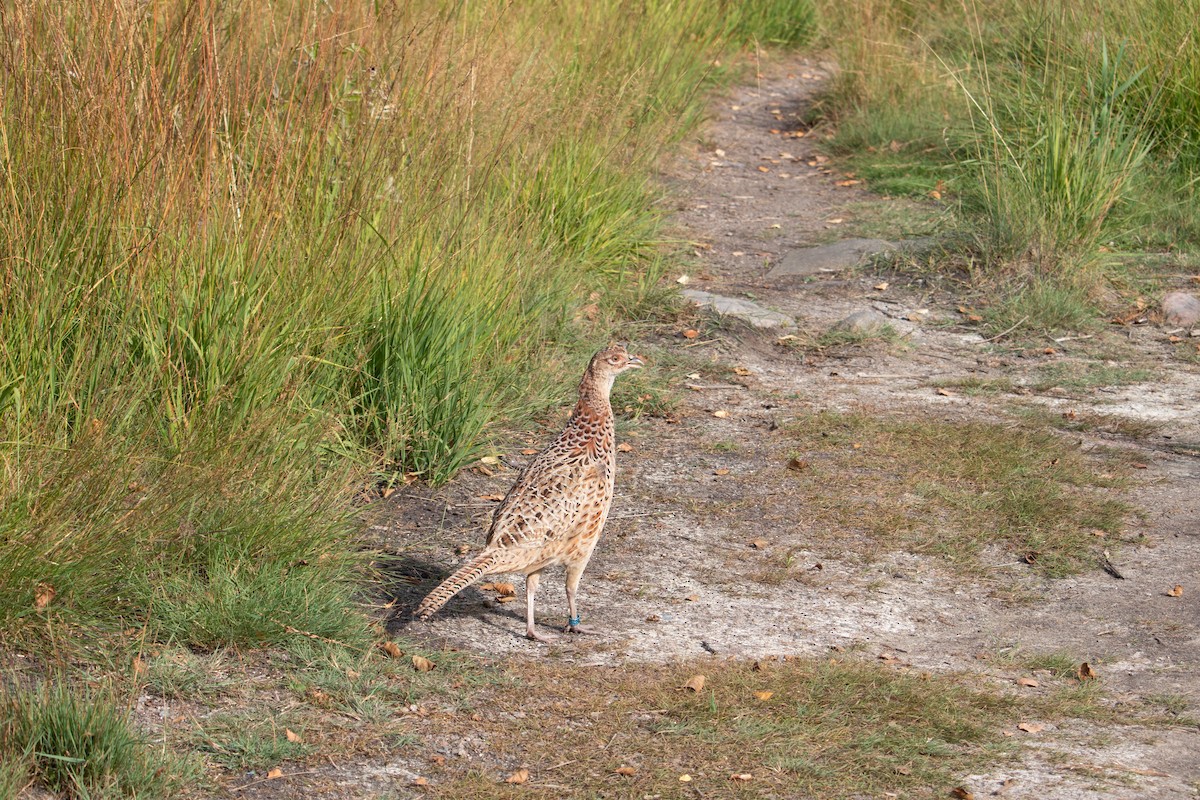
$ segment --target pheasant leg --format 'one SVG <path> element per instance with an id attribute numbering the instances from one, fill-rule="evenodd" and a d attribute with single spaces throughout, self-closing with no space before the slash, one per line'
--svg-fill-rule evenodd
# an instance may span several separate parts
<path id="1" fill-rule="evenodd" d="M 562 631 L 569 634 L 593 634 L 597 631 L 579 624 L 575 597 L 585 564 L 577 567 L 568 565 L 566 573 L 566 591 L 569 615 L 568 623 Z"/>
<path id="2" fill-rule="evenodd" d="M 541 573 L 535 572 L 526 576 L 526 602 L 527 606 L 526 615 L 527 626 L 526 633 L 527 638 L 547 644 L 553 642 L 554 638 L 537 632 L 535 628 L 534 615 L 535 596 Z"/>

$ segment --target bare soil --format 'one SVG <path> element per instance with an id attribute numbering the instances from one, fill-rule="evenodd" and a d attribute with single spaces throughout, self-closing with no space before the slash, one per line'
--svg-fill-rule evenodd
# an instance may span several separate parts
<path id="1" fill-rule="evenodd" d="M 1040 733 L 1011 732 L 1030 745 L 1020 766 L 961 778 L 977 798 L 1180 798 L 1200 794 L 1200 732 L 1195 725 L 1142 725 L 1123 722 L 1119 709 L 1169 701 L 1180 717 L 1200 716 L 1200 418 L 1196 413 L 1200 368 L 1171 357 L 1166 331 L 1152 323 L 1032 346 L 989 335 L 963 321 L 953 283 L 860 267 L 787 286 L 767 286 L 762 276 L 792 248 L 830 241 L 855 228 L 869 195 L 817 157 L 818 130 L 796 138 L 801 113 L 829 75 L 824 64 L 798 59 L 773 66 L 759 81 L 718 99 L 701 142 L 670 165 L 663 179 L 677 202 L 676 225 L 697 251 L 688 286 L 753 301 L 796 317 L 800 335 L 818 334 L 851 312 L 873 307 L 891 317 L 903 340 L 819 350 L 778 343 L 786 331 L 755 331 L 724 320 L 700 326 L 699 337 L 664 336 L 658 346 L 695 365 L 694 377 L 680 379 L 678 407 L 669 416 L 623 425 L 617 437 L 633 448 L 620 454 L 616 501 L 606 533 L 583 580 L 580 601 L 584 622 L 598 632 L 546 646 L 523 639 L 523 596 L 501 604 L 493 591 L 467 590 L 428 623 L 410 623 L 406 611 L 464 556 L 457 548 L 480 548 L 496 494 L 504 494 L 526 456 L 514 451 L 483 471 L 470 471 L 441 491 L 403 489 L 382 504 L 375 532 L 399 553 L 392 632 L 515 664 L 551 659 L 582 667 L 716 657 L 754 658 L 846 652 L 934 674 L 981 674 L 1003 692 L 1026 673 L 1019 654 L 1062 654 L 1094 668 L 1114 709 L 1113 721 L 1049 724 Z M 1046 407 L 1056 413 L 1153 424 L 1134 436 L 1102 429 L 1062 433 L 1101 458 L 1113 450 L 1135 481 L 1126 498 L 1136 509 L 1120 542 L 1104 545 L 1122 580 L 1098 567 L 1064 579 L 1045 579 L 1012 551 L 987 549 L 981 569 L 965 574 L 936 557 L 893 550 L 853 529 L 831 529 L 828 515 L 801 503 L 796 483 L 820 478 L 787 467 L 797 448 L 785 431 L 789 422 L 817 411 L 855 409 L 889 417 L 955 420 L 1010 420 L 1017 405 Z M 323 768 L 305 777 L 259 784 L 239 795 L 407 796 L 429 753 Z M 1155 377 L 1134 385 L 1032 389 L 1034 375 L 1049 364 L 1146 366 Z M 487 737 L 430 732 L 427 749 L 487 765 Z M 565 597 L 558 577 L 550 575 L 539 592 L 539 620 L 548 634 L 565 623 Z M 1012 390 L 975 395 L 936 388 L 939 379 L 1009 378 Z M 562 795 L 581 789 L 561 775 Z"/>

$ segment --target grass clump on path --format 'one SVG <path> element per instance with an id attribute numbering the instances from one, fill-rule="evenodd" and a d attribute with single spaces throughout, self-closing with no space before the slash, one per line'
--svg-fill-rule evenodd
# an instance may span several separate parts
<path id="1" fill-rule="evenodd" d="M 1059 576 L 1092 566 L 1098 550 L 1096 531 L 1111 535 L 1120 531 L 1128 508 L 1101 490 L 1120 485 L 1121 479 L 1081 454 L 1076 446 L 1054 435 L 1010 424 L 944 421 L 908 421 L 862 411 L 850 413 L 821 413 L 796 420 L 788 429 L 819 480 L 813 481 L 807 506 L 834 518 L 840 527 L 868 535 L 878 546 L 939 555 L 966 569 L 980 569 L 979 558 L 984 549 L 994 543 L 1048 575 Z M 799 481 L 796 491 L 807 491 Z"/>
<path id="2" fill-rule="evenodd" d="M 874 190 L 935 199 L 960 206 L 972 239 L 976 281 L 1000 288 L 1009 296 L 992 323 L 995 328 L 1078 329 L 1094 318 L 1098 296 L 1114 264 L 1107 251 L 1200 249 L 1200 216 L 1195 177 L 1200 173 L 1199 104 L 1194 90 L 1198 48 L 1186 46 L 1200 7 L 1194 0 L 1172 5 L 1146 0 L 1113 6 L 1070 1 L 1051 5 L 1023 0 L 995 3 L 939 4 L 921 9 L 885 0 L 819 4 L 825 37 L 841 66 L 822 108 L 837 125 L 831 147 L 846 157 Z"/>

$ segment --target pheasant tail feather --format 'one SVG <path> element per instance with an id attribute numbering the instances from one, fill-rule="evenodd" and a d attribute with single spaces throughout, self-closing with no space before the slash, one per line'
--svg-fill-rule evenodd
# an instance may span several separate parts
<path id="1" fill-rule="evenodd" d="M 439 610 L 453 597 L 491 571 L 497 559 L 494 554 L 482 553 L 477 557 L 463 565 L 425 597 L 414 612 L 422 620 L 427 619 Z"/>

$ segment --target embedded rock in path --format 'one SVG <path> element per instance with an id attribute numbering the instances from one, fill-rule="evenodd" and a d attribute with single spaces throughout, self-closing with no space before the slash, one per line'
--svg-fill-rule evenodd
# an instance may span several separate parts
<path id="1" fill-rule="evenodd" d="M 785 280 L 789 278 L 803 277 L 825 271 L 836 271 L 858 266 L 875 256 L 903 249 L 901 244 L 878 239 L 850 238 L 828 245 L 790 250 L 776 262 L 766 276 L 767 280 Z"/>
<path id="2" fill-rule="evenodd" d="M 865 309 L 853 313 L 843 318 L 832 326 L 831 330 L 848 332 L 860 335 L 872 335 L 878 332 L 885 326 L 891 323 L 888 317 L 873 309 Z"/>
<path id="3" fill-rule="evenodd" d="M 1200 321 L 1200 301 L 1194 296 L 1185 292 L 1177 291 L 1169 293 L 1164 297 L 1161 306 L 1165 322 L 1170 326 L 1183 327 L 1193 327 Z"/>
<path id="4" fill-rule="evenodd" d="M 719 314 L 731 316 L 742 320 L 757 328 L 794 327 L 796 321 L 788 315 L 767 309 L 747 300 L 722 296 L 698 290 L 683 290 L 682 295 L 700 306 L 711 308 Z"/>

